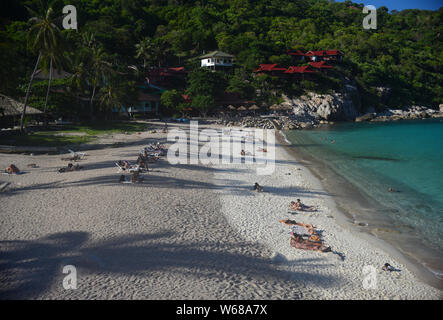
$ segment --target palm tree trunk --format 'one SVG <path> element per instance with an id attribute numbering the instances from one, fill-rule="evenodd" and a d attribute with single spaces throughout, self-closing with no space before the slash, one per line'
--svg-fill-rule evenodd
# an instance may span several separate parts
<path id="1" fill-rule="evenodd" d="M 37 69 L 41 56 L 41 52 L 39 52 L 38 58 L 36 63 L 32 74 L 30 80 L 27 90 L 27 91 L 24 103 L 23 111 L 21 116 L 20 127 L 20 131 L 23 132 L 24 122 L 26 113 L 26 109 L 30 93 L 31 89 L 31 86 L 34 79 L 35 73 Z"/>
<path id="2" fill-rule="evenodd" d="M 48 86 L 47 90 L 45 103 L 44 108 L 44 126 L 47 126 L 48 121 L 47 120 L 47 115 L 46 113 L 47 109 L 47 105 L 49 96 L 50 88 L 52 77 L 52 71 L 53 73 L 52 65 L 53 61 L 51 56 L 50 63 L 50 68 L 49 77 Z"/>
<path id="3" fill-rule="evenodd" d="M 93 101 L 96 89 L 96 84 L 94 84 L 93 90 L 90 102 L 90 114 L 92 120 L 93 118 Z"/>

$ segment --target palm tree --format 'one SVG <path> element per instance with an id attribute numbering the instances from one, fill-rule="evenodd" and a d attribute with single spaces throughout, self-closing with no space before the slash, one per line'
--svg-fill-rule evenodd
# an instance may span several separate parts
<path id="1" fill-rule="evenodd" d="M 141 43 L 136 44 L 136 54 L 135 58 L 143 57 L 143 68 L 146 68 L 147 60 L 153 63 L 158 63 L 158 67 L 161 67 L 162 62 L 164 61 L 167 54 L 168 50 L 166 46 L 166 43 L 162 40 L 157 39 L 153 41 L 150 37 L 146 37 L 139 42 Z"/>
<path id="2" fill-rule="evenodd" d="M 113 108 L 120 108 L 123 104 L 119 90 L 119 89 L 116 84 L 111 82 L 112 83 L 108 83 L 106 87 L 101 88 L 100 93 L 100 105 L 106 110 L 111 110 L 111 112 Z"/>
<path id="3" fill-rule="evenodd" d="M 46 9 L 42 15 L 29 8 L 27 9 L 33 16 L 29 21 L 33 23 L 33 24 L 28 33 L 28 44 L 31 50 L 38 53 L 38 57 L 28 86 L 21 118 L 20 130 L 23 131 L 25 115 L 26 115 L 26 108 L 28 101 L 33 80 L 34 80 L 35 73 L 42 57 L 51 57 L 50 68 L 50 79 L 48 85 L 48 91 L 46 96 L 45 109 L 44 111 L 46 119 L 46 108 L 50 85 L 52 78 L 52 63 L 57 55 L 61 52 L 60 47 L 60 30 L 55 24 L 55 19 L 53 17 L 54 12 L 51 5 Z"/>
<path id="4" fill-rule="evenodd" d="M 93 102 L 97 87 L 102 83 L 106 83 L 107 78 L 112 74 L 111 64 L 106 61 L 106 54 L 102 47 L 95 46 L 92 48 L 89 66 L 90 72 L 88 79 L 90 84 L 93 88 L 92 93 L 90 100 L 90 109 L 91 119 L 93 116 Z"/>
<path id="5" fill-rule="evenodd" d="M 54 70 L 53 66 L 55 65 L 57 70 L 62 70 L 62 66 L 61 59 L 60 59 L 62 55 L 63 54 L 58 52 L 57 48 L 55 48 L 50 52 L 45 53 L 43 59 L 45 62 L 49 59 L 49 68 L 46 63 L 43 66 L 43 70 L 49 72 L 48 86 L 47 89 L 45 103 L 44 107 L 45 127 L 47 124 L 47 114 L 46 114 L 49 95 L 51 83 L 53 75 L 53 70 Z"/>
<path id="6" fill-rule="evenodd" d="M 148 37 L 146 37 L 140 41 L 141 42 L 135 45 L 136 49 L 136 54 L 135 58 L 138 59 L 141 57 L 143 58 L 143 69 L 147 68 L 146 67 L 146 60 L 148 60 L 152 59 L 152 54 L 153 48 L 154 46 L 152 40 Z"/>
<path id="7" fill-rule="evenodd" d="M 69 80 L 70 80 L 70 84 L 69 86 L 71 90 L 75 92 L 75 95 L 78 103 L 79 98 L 80 94 L 86 91 L 87 76 L 88 72 L 86 63 L 84 61 L 83 57 L 76 56 L 74 61 L 72 65 L 72 74 Z"/>

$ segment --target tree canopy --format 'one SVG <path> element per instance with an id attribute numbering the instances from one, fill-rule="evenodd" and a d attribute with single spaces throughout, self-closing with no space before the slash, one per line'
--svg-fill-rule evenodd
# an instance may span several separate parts
<path id="1" fill-rule="evenodd" d="M 64 5 L 71 4 L 77 8 L 78 20 L 78 30 L 62 30 L 61 34 L 68 41 L 65 56 L 73 61 L 89 50 L 84 38 L 84 34 L 94 34 L 94 41 L 100 44 L 95 50 L 95 65 L 98 70 L 84 70 L 95 74 L 81 91 L 88 91 L 88 97 L 93 96 L 93 85 L 106 86 L 98 66 L 108 60 L 116 71 L 127 74 L 129 65 L 137 65 L 141 70 L 148 66 L 173 66 L 184 65 L 191 73 L 188 80 L 190 96 L 200 96 L 199 101 L 207 101 L 206 96 L 216 97 L 215 86 L 250 97 L 255 91 L 267 87 L 262 83 L 250 81 L 249 76 L 235 74 L 232 79 L 216 79 L 200 71 L 192 72 L 200 66 L 196 58 L 205 51 L 220 50 L 234 54 L 236 66 L 248 74 L 261 63 L 290 63 L 285 52 L 289 49 L 320 50 L 325 49 L 339 49 L 345 54 L 345 60 L 338 70 L 342 77 L 354 80 L 364 92 L 376 96 L 378 87 L 391 87 L 393 92 L 385 103 L 389 106 L 398 107 L 408 104 L 423 104 L 436 107 L 443 102 L 442 78 L 443 52 L 443 8 L 437 11 L 417 10 L 390 11 L 384 6 L 377 10 L 377 30 L 363 30 L 362 23 L 364 16 L 361 4 L 323 0 L 300 0 L 294 1 L 272 0 L 210 0 L 204 1 L 182 0 L 101 0 L 60 0 L 53 3 L 53 11 L 61 14 Z M 3 0 L 4 7 L 0 30 L 0 91 L 14 97 L 23 96 L 23 88 L 26 84 L 37 56 L 26 47 L 26 35 L 32 24 L 29 20 L 31 16 L 25 7 L 38 7 L 40 0 Z M 68 71 L 75 75 L 82 65 L 73 63 Z M 122 81 L 134 81 L 121 76 Z M 301 83 L 292 85 L 300 89 Z"/>

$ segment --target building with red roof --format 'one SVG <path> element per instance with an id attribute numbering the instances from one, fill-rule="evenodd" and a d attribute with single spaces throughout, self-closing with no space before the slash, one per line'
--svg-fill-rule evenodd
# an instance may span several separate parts
<path id="1" fill-rule="evenodd" d="M 323 61 L 342 61 L 343 57 L 343 53 L 341 51 L 337 50 L 321 50 L 319 51 L 309 51 L 305 54 L 310 60 L 314 62 Z"/>
<path id="2" fill-rule="evenodd" d="M 308 64 L 314 68 L 319 70 L 320 71 L 325 71 L 329 69 L 333 69 L 333 66 L 329 65 L 324 61 L 319 61 L 321 62 L 309 62 Z"/>
<path id="3" fill-rule="evenodd" d="M 268 74 L 274 76 L 278 76 L 283 74 L 287 69 L 282 67 L 279 67 L 278 64 L 260 64 L 259 68 L 253 71 L 256 73 L 261 74 Z"/>
<path id="4" fill-rule="evenodd" d="M 305 59 L 305 53 L 300 50 L 288 50 L 286 53 L 292 57 L 299 61 L 304 61 Z"/>
<path id="5" fill-rule="evenodd" d="M 150 84 L 157 86 L 166 88 L 183 87 L 185 83 L 185 79 L 188 73 L 184 67 L 171 67 L 173 68 L 167 67 L 156 67 L 148 70 L 146 76 L 146 81 Z"/>

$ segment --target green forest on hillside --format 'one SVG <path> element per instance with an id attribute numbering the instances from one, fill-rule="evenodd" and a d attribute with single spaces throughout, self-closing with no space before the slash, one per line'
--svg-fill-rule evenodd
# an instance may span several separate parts
<path id="1" fill-rule="evenodd" d="M 351 79 L 358 86 L 363 97 L 364 107 L 384 108 L 377 98 L 377 87 L 392 87 L 392 94 L 384 104 L 390 107 L 400 107 L 406 105 L 427 105 L 435 108 L 443 102 L 442 78 L 443 52 L 443 9 L 436 11 L 415 10 L 391 11 L 385 7 L 377 9 L 378 26 L 376 30 L 363 30 L 362 23 L 364 16 L 361 4 L 323 0 L 232 0 L 187 1 L 183 0 L 61 0 L 51 2 L 36 0 L 3 0 L 1 5 L 0 48 L 0 93 L 16 98 L 24 97 L 39 51 L 41 55 L 40 67 L 48 69 L 51 56 L 54 64 L 73 74 L 72 79 L 54 80 L 51 86 L 65 88 L 62 92 L 50 94 L 47 109 L 57 114 L 82 114 L 78 100 L 79 95 L 99 97 L 94 110 L 107 110 L 118 105 L 131 103 L 136 95 L 135 83 L 143 78 L 143 69 L 152 66 L 185 66 L 191 73 L 195 83 L 182 91 L 193 94 L 196 102 L 202 106 L 213 104 L 213 97 L 200 95 L 197 89 L 199 80 L 219 85 L 213 94 L 223 91 L 237 92 L 246 98 L 274 102 L 282 91 L 296 96 L 306 90 L 321 91 L 340 88 L 340 81 L 345 78 Z M 327 81 L 282 84 L 272 77 L 254 78 L 250 74 L 261 63 L 277 63 L 287 66 L 291 63 L 286 52 L 290 49 L 319 50 L 339 49 L 344 53 L 344 61 Z M 234 75 L 206 75 L 199 71 L 198 55 L 212 50 L 220 50 L 235 55 L 236 71 Z M 48 7 L 52 7 L 51 20 L 61 28 L 52 44 L 37 43 L 38 33 L 28 32 L 35 23 L 33 16 L 45 17 Z M 61 29 L 62 7 L 68 4 L 77 7 L 78 31 Z M 42 109 L 45 103 L 47 81 L 34 83 L 30 97 L 30 105 Z M 171 93 L 162 100 L 183 107 L 178 98 L 180 91 Z M 254 97 L 258 88 L 262 93 L 261 97 Z M 138 73 L 127 67 L 137 65 Z"/>

